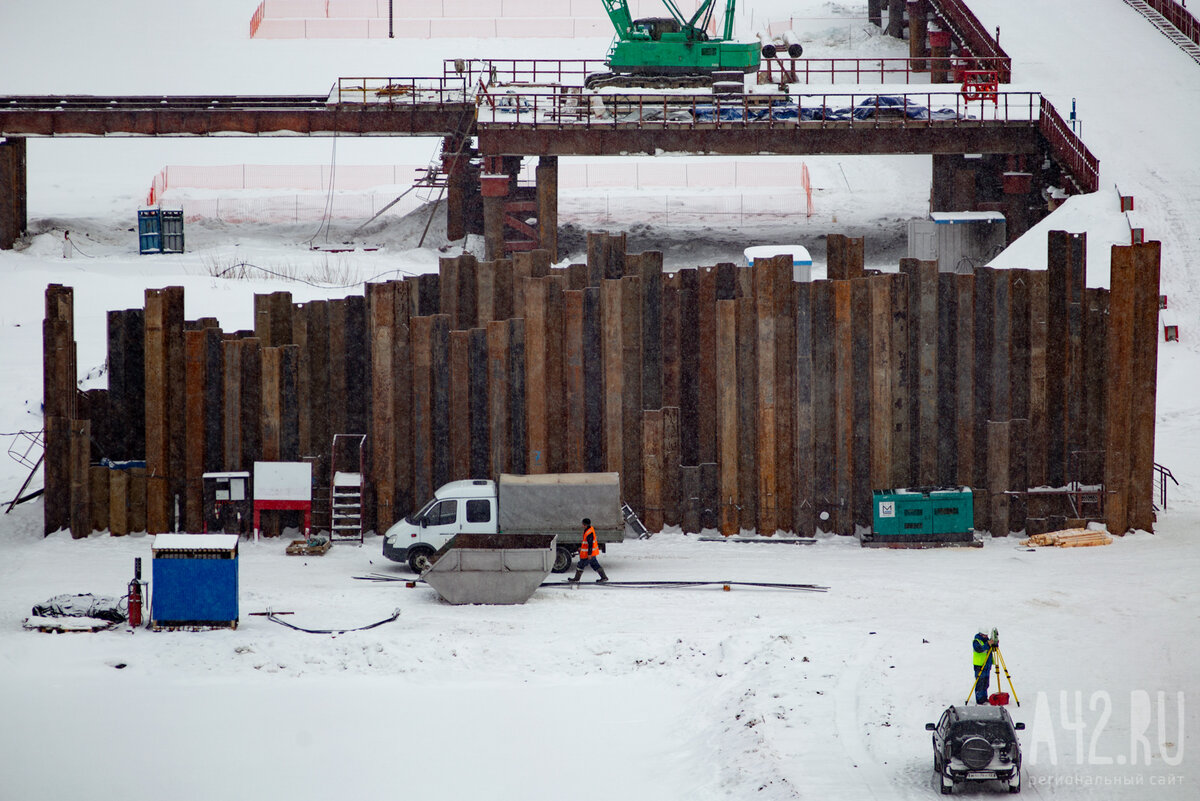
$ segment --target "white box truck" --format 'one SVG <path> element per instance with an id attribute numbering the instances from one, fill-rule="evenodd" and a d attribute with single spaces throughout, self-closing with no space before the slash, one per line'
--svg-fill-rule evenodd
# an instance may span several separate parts
<path id="1" fill-rule="evenodd" d="M 396 523 L 385 532 L 382 550 L 385 558 L 406 563 L 418 575 L 429 566 L 429 557 L 457 534 L 551 534 L 557 537 L 553 572 L 567 572 L 577 555 L 582 533 L 581 519 L 590 517 L 602 548 L 609 543 L 623 541 L 625 529 L 618 472 L 524 475 L 501 474 L 496 481 L 479 479 L 454 481 L 443 485 L 420 510 Z"/>

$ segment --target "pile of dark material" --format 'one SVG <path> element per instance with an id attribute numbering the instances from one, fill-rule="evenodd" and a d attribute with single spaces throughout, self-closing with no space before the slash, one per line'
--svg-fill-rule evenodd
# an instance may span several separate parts
<path id="1" fill-rule="evenodd" d="M 32 607 L 32 614 L 37 617 L 86 617 L 109 621 L 115 623 L 123 623 L 126 619 L 126 613 L 121 605 L 124 599 L 86 594 L 65 594 L 57 595 L 42 603 Z"/>

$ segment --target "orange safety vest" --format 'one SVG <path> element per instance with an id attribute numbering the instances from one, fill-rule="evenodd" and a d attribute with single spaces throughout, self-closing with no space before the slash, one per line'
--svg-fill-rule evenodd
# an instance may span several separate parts
<path id="1" fill-rule="evenodd" d="M 582 561 L 599 555 L 599 548 L 594 527 L 590 526 L 584 531 L 579 553 L 579 557 Z"/>

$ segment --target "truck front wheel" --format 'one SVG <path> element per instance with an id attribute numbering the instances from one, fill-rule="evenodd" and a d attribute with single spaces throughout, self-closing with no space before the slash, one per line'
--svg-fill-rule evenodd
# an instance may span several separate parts
<path id="1" fill-rule="evenodd" d="M 408 564 L 411 570 L 418 576 L 431 566 L 430 557 L 433 553 L 432 549 L 426 546 L 414 546 L 409 549 L 408 558 Z"/>
<path id="2" fill-rule="evenodd" d="M 568 571 L 572 565 L 573 557 L 573 551 L 563 546 L 556 546 L 555 559 L 553 567 L 553 572 L 558 573 L 563 573 Z"/>

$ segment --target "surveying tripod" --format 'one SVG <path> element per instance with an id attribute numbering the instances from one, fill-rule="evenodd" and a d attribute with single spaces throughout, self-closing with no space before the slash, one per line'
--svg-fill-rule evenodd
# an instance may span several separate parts
<path id="1" fill-rule="evenodd" d="M 998 645 L 998 630 L 993 629 L 988 655 L 996 669 L 996 680 L 998 690 L 1002 688 L 1001 675 L 1001 668 L 1006 679 L 1007 678 L 1014 702 L 1020 707 L 1019 700 L 1015 692 L 1007 666 Z M 986 673 L 980 670 L 970 690 L 966 703 L 970 704 L 980 680 Z"/>

